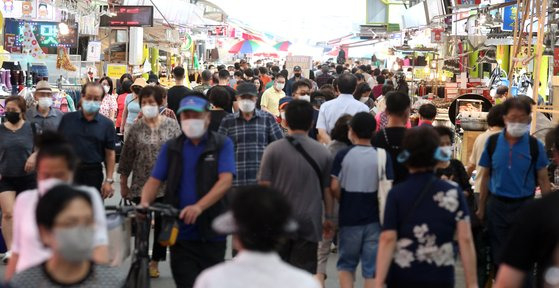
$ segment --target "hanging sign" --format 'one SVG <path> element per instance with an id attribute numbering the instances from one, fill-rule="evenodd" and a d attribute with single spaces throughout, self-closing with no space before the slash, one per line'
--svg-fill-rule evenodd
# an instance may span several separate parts
<path id="1" fill-rule="evenodd" d="M 502 30 L 505 31 L 513 31 L 514 29 L 515 24 L 518 11 L 517 6 L 518 5 L 512 5 L 514 6 L 509 6 L 504 8 L 503 19 Z M 512 0 L 508 0 L 505 2 L 510 2 L 514 0 Z"/>
<path id="2" fill-rule="evenodd" d="M 99 62 L 101 57 L 101 42 L 97 41 L 91 41 L 88 43 L 87 54 L 87 61 L 95 62 Z"/>
<path id="3" fill-rule="evenodd" d="M 292 75 L 294 66 L 300 66 L 302 70 L 304 77 L 308 78 L 309 76 L 309 72 L 312 66 L 312 57 L 310 56 L 287 56 L 285 66 L 286 64 L 286 68 Z"/>
<path id="4" fill-rule="evenodd" d="M 107 76 L 111 78 L 120 78 L 123 74 L 127 73 L 127 66 L 122 64 L 108 64 L 107 67 Z"/>
<path id="5" fill-rule="evenodd" d="M 431 32 L 431 43 L 443 43 L 443 36 L 444 29 L 432 29 Z"/>

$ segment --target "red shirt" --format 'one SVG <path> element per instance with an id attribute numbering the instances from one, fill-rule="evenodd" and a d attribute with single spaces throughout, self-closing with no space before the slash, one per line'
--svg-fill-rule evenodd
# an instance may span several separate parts
<path id="1" fill-rule="evenodd" d="M 121 127 L 122 117 L 125 105 L 125 99 L 128 94 L 129 93 L 126 93 L 118 95 L 117 100 L 117 106 L 118 108 L 117 113 L 116 128 L 120 128 Z"/>
<path id="2" fill-rule="evenodd" d="M 380 84 L 373 87 L 372 92 L 373 96 L 375 100 L 381 95 L 382 95 L 382 92 L 383 84 Z"/>

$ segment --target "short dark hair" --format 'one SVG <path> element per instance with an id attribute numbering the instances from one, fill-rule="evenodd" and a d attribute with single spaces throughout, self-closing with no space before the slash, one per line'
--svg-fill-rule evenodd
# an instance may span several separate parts
<path id="1" fill-rule="evenodd" d="M 260 72 L 261 75 L 264 75 L 268 73 L 268 69 L 267 68 L 262 66 L 263 67 L 260 67 L 258 68 Z"/>
<path id="2" fill-rule="evenodd" d="M 366 83 L 362 83 L 358 84 L 353 94 L 355 99 L 358 100 L 360 99 L 362 94 L 371 91 L 371 87 Z"/>
<path id="3" fill-rule="evenodd" d="M 375 68 L 373 72 L 373 76 L 375 76 L 375 77 L 380 75 L 381 74 L 381 70 L 379 68 Z"/>
<path id="4" fill-rule="evenodd" d="M 253 74 L 256 78 L 257 77 L 260 75 L 260 71 L 259 68 L 254 68 L 253 70 Z"/>
<path id="5" fill-rule="evenodd" d="M 261 186 L 247 186 L 239 189 L 233 195 L 231 203 L 231 209 L 238 229 L 236 233 L 244 249 L 251 251 L 268 252 L 276 250 L 286 235 L 286 228 L 290 220 L 292 210 L 290 204 L 281 193 L 274 189 Z"/>
<path id="6" fill-rule="evenodd" d="M 216 107 L 223 108 L 221 109 L 226 109 L 227 107 L 230 103 L 230 95 L 226 88 L 220 86 L 216 86 L 210 89 L 208 97 L 210 102 L 210 103 Z"/>
<path id="7" fill-rule="evenodd" d="M 89 195 L 85 192 L 67 185 L 58 185 L 49 190 L 49 192 L 39 198 L 36 209 L 36 216 L 35 218 L 37 225 L 45 228 L 50 231 L 54 228 L 56 217 L 74 200 L 81 199 L 87 202 L 92 209 L 92 201 Z"/>
<path id="8" fill-rule="evenodd" d="M 385 84 L 385 80 L 386 80 L 384 76 L 380 75 L 376 78 L 378 84 L 381 85 Z"/>
<path id="9" fill-rule="evenodd" d="M 386 96 L 386 111 L 389 115 L 392 114 L 398 116 L 403 116 L 410 107 L 411 103 L 410 99 L 408 95 L 404 93 L 396 91 L 391 91 Z"/>
<path id="10" fill-rule="evenodd" d="M 25 116 L 27 109 L 26 101 L 25 101 L 23 97 L 19 96 L 11 96 L 7 98 L 6 98 L 4 108 L 8 103 L 13 102 L 15 102 L 18 107 L 21 111 L 21 116 L 25 121 Z"/>
<path id="11" fill-rule="evenodd" d="M 428 103 L 421 105 L 418 111 L 419 115 L 424 119 L 430 120 L 434 120 L 436 117 L 437 113 L 437 109 L 435 105 Z"/>
<path id="12" fill-rule="evenodd" d="M 121 92 L 125 94 L 128 94 L 132 93 L 131 88 L 133 81 L 129 80 L 130 79 L 126 79 L 122 82 L 121 87 Z"/>
<path id="13" fill-rule="evenodd" d="M 392 85 L 390 85 L 386 84 L 382 86 L 382 95 L 386 95 L 390 92 L 395 90 L 394 86 Z"/>
<path id="14" fill-rule="evenodd" d="M 234 63 L 234 66 L 235 70 L 240 70 L 241 67 L 240 63 Z"/>
<path id="15" fill-rule="evenodd" d="M 279 73 L 280 71 L 280 67 L 275 65 L 271 67 L 271 71 L 275 74 L 275 73 Z"/>
<path id="16" fill-rule="evenodd" d="M 348 145 L 352 145 L 352 144 L 348 137 L 349 125 L 350 122 L 352 118 L 352 116 L 348 114 L 344 114 L 337 120 L 334 127 L 331 131 L 331 136 L 332 140 L 336 140 L 337 141 L 342 142 Z"/>
<path id="17" fill-rule="evenodd" d="M 85 96 L 86 92 L 88 87 L 93 87 L 97 88 L 101 90 L 103 95 L 102 96 L 103 99 L 105 97 L 105 93 L 104 90 L 102 86 L 99 82 L 86 82 L 82 87 L 81 95 L 84 96 Z"/>
<path id="18" fill-rule="evenodd" d="M 499 104 L 494 106 L 489 110 L 487 117 L 487 122 L 489 127 L 501 127 L 501 128 L 505 127 L 505 124 L 503 119 L 504 113 L 503 115 L 504 110 L 504 106 L 503 104 Z"/>
<path id="19" fill-rule="evenodd" d="M 365 80 L 365 78 L 363 74 L 359 73 L 355 73 L 354 75 L 357 79 L 358 81 L 361 80 Z"/>
<path id="20" fill-rule="evenodd" d="M 244 71 L 244 75 L 246 75 L 246 78 L 250 78 L 254 77 L 254 73 L 252 69 L 245 69 Z"/>
<path id="21" fill-rule="evenodd" d="M 445 126 L 435 126 L 437 127 L 433 127 L 440 137 L 447 136 L 448 136 L 452 144 L 453 142 L 454 144 L 454 135 L 453 131 L 449 128 Z"/>
<path id="22" fill-rule="evenodd" d="M 159 107 L 163 105 L 163 99 L 165 99 L 167 93 L 165 89 L 159 86 L 151 86 L 149 85 L 145 87 L 141 90 L 138 99 L 140 106 L 144 98 L 148 98 L 153 96 Z"/>
<path id="23" fill-rule="evenodd" d="M 77 168 L 78 160 L 77 156 L 74 150 L 72 145 L 66 140 L 62 134 L 56 132 L 50 131 L 45 131 L 40 135 L 36 136 L 35 142 L 35 146 L 38 148 L 36 164 L 36 170 L 38 169 L 39 165 L 44 158 L 63 158 L 65 161 L 69 170 L 73 171 Z"/>
<path id="24" fill-rule="evenodd" d="M 114 88 L 113 84 L 113 80 L 109 77 L 105 77 L 107 76 L 104 77 L 99 79 L 99 83 L 101 83 L 106 80 L 108 83 L 110 88 L 108 94 L 111 95 L 113 94 L 113 88 Z"/>
<path id="25" fill-rule="evenodd" d="M 301 80 L 299 80 L 293 83 L 292 88 L 292 92 L 295 93 L 301 86 L 305 86 L 312 90 L 312 85 L 309 80 L 303 79 Z"/>
<path id="26" fill-rule="evenodd" d="M 407 153 L 409 157 L 403 162 L 407 167 L 420 168 L 429 168 L 433 169 L 438 162 L 434 158 L 434 154 L 440 143 L 440 138 L 436 131 L 432 127 L 424 126 L 410 128 L 405 132 L 402 144 L 403 153 Z"/>
<path id="27" fill-rule="evenodd" d="M 185 78 L 185 70 L 182 66 L 178 66 L 173 69 L 172 73 L 175 78 L 180 80 Z"/>
<path id="28" fill-rule="evenodd" d="M 345 69 L 344 69 L 343 65 L 337 65 L 336 68 L 336 73 L 338 74 L 342 74 Z"/>
<path id="29" fill-rule="evenodd" d="M 225 70 L 220 70 L 218 73 L 219 79 L 224 80 L 226 80 L 230 78 L 230 74 L 229 71 Z"/>
<path id="30" fill-rule="evenodd" d="M 204 70 L 201 74 L 202 81 L 208 82 L 208 81 L 212 80 L 212 76 L 213 76 L 212 72 L 209 70 Z"/>
<path id="31" fill-rule="evenodd" d="M 287 79 L 287 77 L 283 74 L 278 73 L 278 74 L 275 75 L 274 80 L 278 80 L 276 79 L 281 78 Z"/>
<path id="32" fill-rule="evenodd" d="M 343 94 L 353 94 L 357 85 L 357 79 L 353 74 L 349 73 L 345 73 L 340 75 L 337 79 L 338 90 Z"/>
<path id="33" fill-rule="evenodd" d="M 376 121 L 374 117 L 370 113 L 366 112 L 360 112 L 355 114 L 350 122 L 350 126 L 352 130 L 357 136 L 358 138 L 363 139 L 371 139 L 376 130 Z"/>
<path id="34" fill-rule="evenodd" d="M 289 73 L 289 71 L 285 69 L 284 69 L 280 71 L 280 75 L 282 75 L 286 78 L 284 79 L 288 79 Z"/>
<path id="35" fill-rule="evenodd" d="M 235 76 L 233 77 L 237 77 L 244 78 L 243 75 L 244 77 L 244 73 L 241 71 L 235 71 L 233 75 Z"/>
<path id="36" fill-rule="evenodd" d="M 506 86 L 502 85 L 497 88 L 496 93 L 498 95 L 502 95 L 508 92 L 509 90 L 510 89 Z"/>
<path id="37" fill-rule="evenodd" d="M 285 109 L 285 114 L 288 126 L 292 130 L 301 130 L 308 131 L 312 127 L 313 121 L 314 108 L 312 106 L 309 102 L 302 100 L 293 100 L 288 103 Z"/>
<path id="38" fill-rule="evenodd" d="M 506 116 L 510 111 L 514 109 L 524 111 L 527 115 L 531 115 L 532 108 L 529 102 L 516 97 L 507 99 L 503 104 L 504 106 L 503 116 Z"/>

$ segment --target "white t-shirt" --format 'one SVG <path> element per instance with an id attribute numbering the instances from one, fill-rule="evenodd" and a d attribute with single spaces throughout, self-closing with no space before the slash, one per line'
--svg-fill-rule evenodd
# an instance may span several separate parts
<path id="1" fill-rule="evenodd" d="M 194 288 L 220 288 L 224 287 L 233 288 L 283 288 L 287 287 L 292 288 L 320 288 L 318 281 L 314 279 L 312 275 L 304 271 L 294 267 L 282 261 L 276 253 L 262 253 L 250 251 L 242 251 L 233 260 L 215 266 L 204 271 L 197 279 Z"/>
<path id="2" fill-rule="evenodd" d="M 325 129 L 328 135 L 334 127 L 338 119 L 345 114 L 348 114 L 352 116 L 360 112 L 369 112 L 369 107 L 363 103 L 355 99 L 353 95 L 349 94 L 340 94 L 337 98 L 330 101 L 328 101 L 321 105 L 318 118 L 316 125 L 316 128 L 321 129 Z"/>
<path id="3" fill-rule="evenodd" d="M 36 222 L 36 209 L 39 198 L 39 193 L 36 189 L 23 192 L 16 198 L 14 208 L 13 239 L 12 252 L 18 254 L 19 256 L 16 268 L 16 273 L 20 272 L 44 262 L 50 258 L 52 253 L 40 240 L 39 231 Z M 95 222 L 94 247 L 108 245 L 108 235 L 105 211 L 100 194 L 95 188 L 83 186 L 75 187 L 87 193 L 91 197 Z"/>

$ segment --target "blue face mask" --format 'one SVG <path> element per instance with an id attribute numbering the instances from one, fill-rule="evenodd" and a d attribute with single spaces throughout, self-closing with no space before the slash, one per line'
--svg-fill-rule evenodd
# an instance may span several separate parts
<path id="1" fill-rule="evenodd" d="M 82 107 L 85 112 L 90 113 L 96 113 L 100 110 L 101 102 L 99 101 L 92 101 L 84 100 L 82 103 Z"/>

